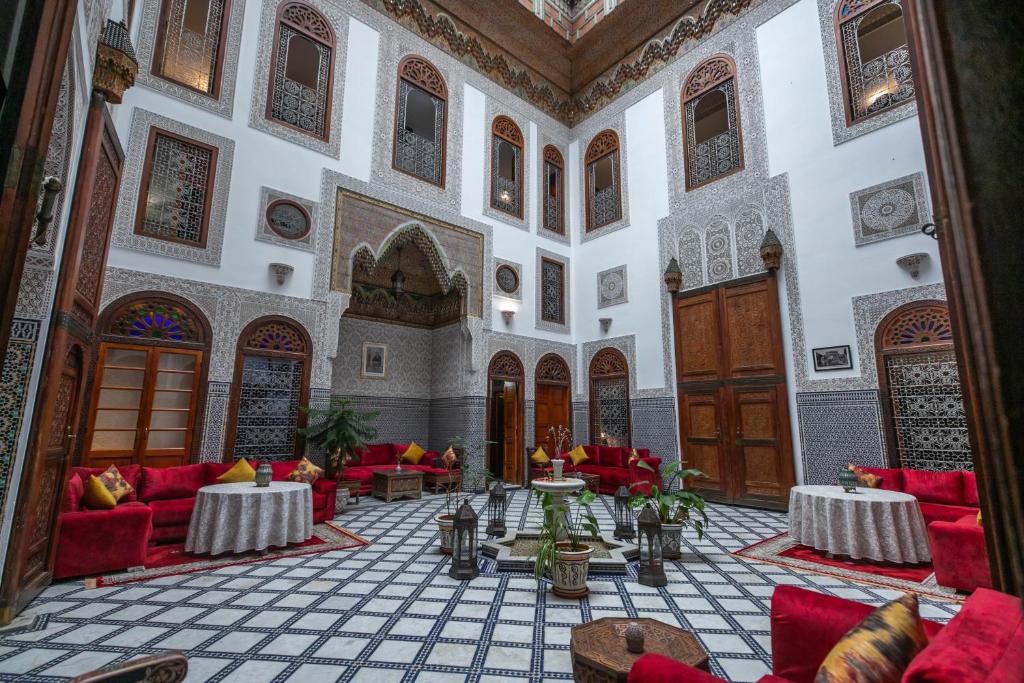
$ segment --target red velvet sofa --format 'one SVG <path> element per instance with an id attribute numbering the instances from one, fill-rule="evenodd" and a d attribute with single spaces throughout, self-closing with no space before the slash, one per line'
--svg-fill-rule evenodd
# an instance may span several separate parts
<path id="1" fill-rule="evenodd" d="M 94 574 L 144 565 L 147 546 L 152 543 L 185 541 L 196 494 L 202 486 L 219 483 L 216 478 L 232 467 L 234 463 L 200 463 L 176 467 L 154 468 L 127 465 L 117 468 L 134 491 L 113 510 L 93 510 L 84 507 L 71 488 L 67 487 L 60 523 L 55 563 L 54 578 Z M 312 485 L 313 521 L 318 524 L 334 517 L 337 482 L 321 478 Z M 271 462 L 273 481 L 284 481 L 297 465 L 298 461 Z M 106 468 L 72 467 L 69 480 L 77 474 L 84 482 L 91 475 L 100 475 Z"/>
<path id="2" fill-rule="evenodd" d="M 1020 599 L 988 589 L 979 589 L 964 604 L 960 612 L 945 626 L 925 620 L 924 625 L 930 642 L 913 660 L 901 679 L 905 683 L 1020 683 L 1024 674 L 1024 619 Z M 873 610 L 871 606 L 782 584 L 774 590 L 771 609 L 772 674 L 761 677 L 758 683 L 813 683 L 817 670 L 831 649 L 843 635 Z M 629 683 L 721 683 L 721 679 L 658 654 L 645 654 L 636 661 L 628 677 Z"/>
<path id="3" fill-rule="evenodd" d="M 356 463 L 345 467 L 343 478 L 360 482 L 359 495 L 366 495 L 372 492 L 372 478 L 374 470 L 390 470 L 395 468 L 398 457 L 408 449 L 408 444 L 383 443 L 379 444 L 367 444 L 367 448 L 359 456 Z M 438 476 L 447 474 L 447 470 L 441 465 L 440 454 L 434 451 L 427 451 L 422 457 L 419 464 L 402 463 L 402 469 L 423 471 L 427 475 L 433 474 Z"/>
<path id="4" fill-rule="evenodd" d="M 577 466 L 573 465 L 568 453 L 562 453 L 561 457 L 565 462 L 563 473 L 579 472 L 600 475 L 599 489 L 600 493 L 613 495 L 621 485 L 626 485 L 633 494 L 649 494 L 652 485 L 663 487 L 659 469 L 662 458 L 650 456 L 649 449 L 636 449 L 641 460 L 651 466 L 653 472 L 638 467 L 637 463 L 629 464 L 632 448 L 585 445 L 583 447 L 589 458 Z M 543 475 L 547 468 L 532 466 L 531 471 L 531 479 Z"/>
<path id="5" fill-rule="evenodd" d="M 977 515 L 980 506 L 974 472 L 962 471 L 954 471 L 944 472 L 908 469 L 890 469 L 863 467 L 864 471 L 882 478 L 878 488 L 896 491 L 901 491 L 912 495 L 917 499 L 926 524 L 937 520 L 954 522 L 969 514 Z"/>
<path id="6" fill-rule="evenodd" d="M 983 529 L 978 523 L 976 514 L 966 515 L 955 522 L 935 521 L 928 525 L 928 533 L 931 545 L 933 565 L 937 582 L 943 586 L 951 587 L 964 592 L 971 592 L 980 587 L 991 588 L 992 584 Z"/>

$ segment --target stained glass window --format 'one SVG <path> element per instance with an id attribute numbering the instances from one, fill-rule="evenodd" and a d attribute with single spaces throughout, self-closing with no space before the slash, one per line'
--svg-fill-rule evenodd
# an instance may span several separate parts
<path id="1" fill-rule="evenodd" d="M 106 333 L 120 337 L 178 342 L 201 342 L 201 331 L 184 307 L 169 302 L 153 301 L 141 301 L 128 304 L 112 317 Z"/>
<path id="2" fill-rule="evenodd" d="M 523 152 L 524 140 L 521 130 L 509 117 L 501 116 L 495 118 L 492 125 L 491 162 L 491 207 L 520 218 L 523 214 Z"/>
<path id="3" fill-rule="evenodd" d="M 549 145 L 544 148 L 543 157 L 543 228 L 559 234 L 564 234 L 564 186 L 563 171 L 564 165 L 562 155 L 555 147 Z"/>
<path id="4" fill-rule="evenodd" d="M 435 67 L 426 60 L 417 56 L 408 56 L 399 64 L 398 99 L 395 126 L 394 164 L 397 169 L 443 187 L 445 150 L 447 89 L 444 80 Z"/>
<path id="5" fill-rule="evenodd" d="M 598 134 L 589 144 L 585 155 L 587 204 L 587 231 L 593 230 L 615 222 L 622 218 L 619 148 L 619 138 L 613 130 L 608 129 Z"/>
<path id="6" fill-rule="evenodd" d="M 547 259 L 541 259 L 541 317 L 543 321 L 561 324 L 565 323 L 564 298 L 564 266 L 559 262 Z"/>
<path id="7" fill-rule="evenodd" d="M 268 117 L 325 140 L 329 138 L 329 120 L 333 50 L 334 42 L 333 31 L 326 19 L 311 7 L 302 3 L 290 3 L 283 6 L 277 26 L 271 75 L 270 94 L 268 101 Z"/>
<path id="8" fill-rule="evenodd" d="M 208 211 L 216 164 L 217 150 L 213 147 L 154 128 L 150 132 L 150 144 L 145 167 L 136 232 L 150 237 L 205 247 L 209 215 Z"/>
<path id="9" fill-rule="evenodd" d="M 220 57 L 225 19 L 229 12 L 229 0 L 163 0 L 161 11 L 161 21 L 152 71 L 157 75 L 199 92 L 216 97 L 219 90 Z"/>
<path id="10" fill-rule="evenodd" d="M 693 189 L 743 168 L 743 161 L 735 76 L 735 65 L 731 59 L 723 55 L 716 55 L 698 65 L 688 77 L 682 93 L 686 155 L 686 188 Z"/>
<path id="11" fill-rule="evenodd" d="M 836 10 L 837 38 L 845 75 L 844 94 L 847 104 L 847 119 L 851 124 L 896 106 L 915 100 L 915 88 L 901 0 L 840 0 Z"/>

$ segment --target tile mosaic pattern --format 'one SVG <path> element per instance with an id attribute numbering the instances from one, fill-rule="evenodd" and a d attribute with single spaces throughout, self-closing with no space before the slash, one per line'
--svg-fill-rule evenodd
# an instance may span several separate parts
<path id="1" fill-rule="evenodd" d="M 711 656 L 711 672 L 732 681 L 755 681 L 770 668 L 769 603 L 775 585 L 792 585 L 880 606 L 896 592 L 737 558 L 728 554 L 786 528 L 784 514 L 710 505 L 713 527 L 702 542 L 685 533 L 683 560 L 668 563 L 669 585 L 658 589 L 638 585 L 634 572 L 589 580 L 591 595 L 580 601 L 558 599 L 547 590 L 539 591 L 531 575 L 484 572 L 472 582 L 456 582 L 447 576 L 448 560 L 435 551 L 439 536 L 431 520 L 444 506 L 444 496 L 429 496 L 419 501 L 385 504 L 365 499 L 338 517 L 341 524 L 372 541 L 371 546 L 170 577 L 124 586 L 86 590 L 76 581 L 54 584 L 30 605 L 18 629 L 0 634 L 0 676 L 6 680 L 57 681 L 103 665 L 167 649 L 183 649 L 189 659 L 190 681 L 364 681 L 427 682 L 572 680 L 568 643 L 571 626 L 605 616 L 651 617 L 694 631 Z M 523 490 L 512 491 L 507 517 L 510 526 L 521 528 L 535 524 L 541 512 Z M 956 613 L 957 604 L 921 599 L 922 616 L 944 623 Z M 603 528 L 612 528 L 609 497 L 591 506 Z M 473 506 L 481 512 L 486 498 L 475 496 Z"/>
<path id="2" fill-rule="evenodd" d="M 5 509 L 11 482 L 18 441 L 22 430 L 28 398 L 28 391 L 40 327 L 40 321 L 16 318 L 12 322 L 10 336 L 0 375 L 0 510 Z"/>
<path id="3" fill-rule="evenodd" d="M 627 275 L 627 265 L 623 265 L 602 271 L 597 274 L 597 294 L 598 308 L 604 308 L 628 302 Z"/>
<path id="4" fill-rule="evenodd" d="M 891 180 L 851 193 L 850 197 L 855 243 L 859 246 L 919 232 L 922 225 L 929 221 L 928 201 L 926 197 L 924 173 L 920 172 Z"/>
<path id="5" fill-rule="evenodd" d="M 797 411 L 804 484 L 835 484 L 838 469 L 852 462 L 861 466 L 888 467 L 879 391 L 865 390 L 821 392 L 800 392 L 796 394 Z"/>

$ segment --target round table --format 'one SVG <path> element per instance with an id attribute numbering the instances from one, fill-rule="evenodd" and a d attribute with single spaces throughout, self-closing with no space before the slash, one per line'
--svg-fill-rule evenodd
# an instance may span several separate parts
<path id="1" fill-rule="evenodd" d="M 799 543 L 835 555 L 901 564 L 929 563 L 931 556 L 926 525 L 916 499 L 911 495 L 901 492 L 868 488 L 857 488 L 856 492 L 846 493 L 840 486 L 793 486 L 790 495 L 789 512 L 790 536 Z"/>
<path id="2" fill-rule="evenodd" d="M 252 482 L 218 484 L 205 486 L 198 490 L 185 544 L 185 552 L 217 554 L 228 552 L 239 553 L 251 550 L 263 551 L 271 547 L 304 542 L 312 536 L 313 522 L 312 488 L 308 483 L 273 481 L 266 487 L 258 487 Z"/>

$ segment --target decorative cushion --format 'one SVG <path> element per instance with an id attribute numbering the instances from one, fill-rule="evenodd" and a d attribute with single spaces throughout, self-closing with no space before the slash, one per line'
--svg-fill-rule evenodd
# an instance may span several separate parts
<path id="1" fill-rule="evenodd" d="M 963 496 L 962 473 L 958 471 L 944 472 L 908 469 L 904 469 L 904 492 L 914 496 L 920 502 L 927 502 L 952 505 L 958 505 L 963 503 Z"/>
<path id="2" fill-rule="evenodd" d="M 290 481 L 312 484 L 323 476 L 324 470 L 313 463 L 304 456 L 299 462 L 295 469 L 287 476 Z"/>
<path id="3" fill-rule="evenodd" d="M 976 473 L 969 471 L 962 472 L 963 494 L 963 502 L 967 505 L 976 506 L 980 507 L 980 503 L 977 486 Z"/>
<path id="4" fill-rule="evenodd" d="M 978 526 L 982 526 L 982 513 L 979 509 L 977 516 L 977 524 Z"/>
<path id="5" fill-rule="evenodd" d="M 83 500 L 86 506 L 93 509 L 115 509 L 117 500 L 101 479 L 95 475 L 90 475 L 88 480 L 85 482 Z"/>
<path id="6" fill-rule="evenodd" d="M 882 481 L 882 478 L 865 470 L 862 468 L 851 463 L 846 467 L 855 474 L 860 485 L 870 488 L 879 488 Z"/>
<path id="7" fill-rule="evenodd" d="M 458 462 L 458 458 L 452 447 L 450 445 L 441 457 L 441 463 L 445 468 L 455 467 Z"/>
<path id="8" fill-rule="evenodd" d="M 569 457 L 575 467 L 589 459 L 589 458 L 582 446 L 578 446 L 568 453 Z"/>
<path id="9" fill-rule="evenodd" d="M 237 461 L 234 466 L 216 478 L 219 483 L 232 483 L 251 482 L 255 481 L 256 472 L 246 459 L 242 458 Z"/>
<path id="10" fill-rule="evenodd" d="M 911 594 L 907 594 L 875 610 L 846 634 L 831 650 L 821 665 L 815 679 L 815 683 L 898 683 L 911 661 L 927 644 L 927 635 L 919 615 L 917 597 Z"/>
<path id="11" fill-rule="evenodd" d="M 85 488 L 82 478 L 76 473 L 69 479 L 66 489 L 62 509 L 63 512 L 75 512 L 80 510 Z"/>
<path id="12" fill-rule="evenodd" d="M 881 468 L 867 467 L 860 467 L 865 472 L 880 477 L 879 488 L 884 490 L 899 491 L 904 491 L 904 478 L 902 469 Z"/>
<path id="13" fill-rule="evenodd" d="M 160 468 L 154 467 L 143 467 L 139 493 L 139 498 L 145 502 L 160 499 L 169 499 L 194 497 L 196 493 L 205 483 L 206 466 L 202 463 L 192 465 Z"/>
<path id="14" fill-rule="evenodd" d="M 402 462 L 407 462 L 414 465 L 418 465 L 426 451 L 415 442 L 413 440 L 401 456 Z"/>
<path id="15" fill-rule="evenodd" d="M 550 459 L 542 447 L 538 446 L 535 452 L 529 457 L 532 463 L 543 466 L 550 463 Z"/>
<path id="16" fill-rule="evenodd" d="M 111 465 L 102 473 L 97 477 L 110 492 L 117 503 L 123 499 L 127 501 L 130 494 L 134 493 L 134 489 L 121 474 L 115 465 Z"/>

